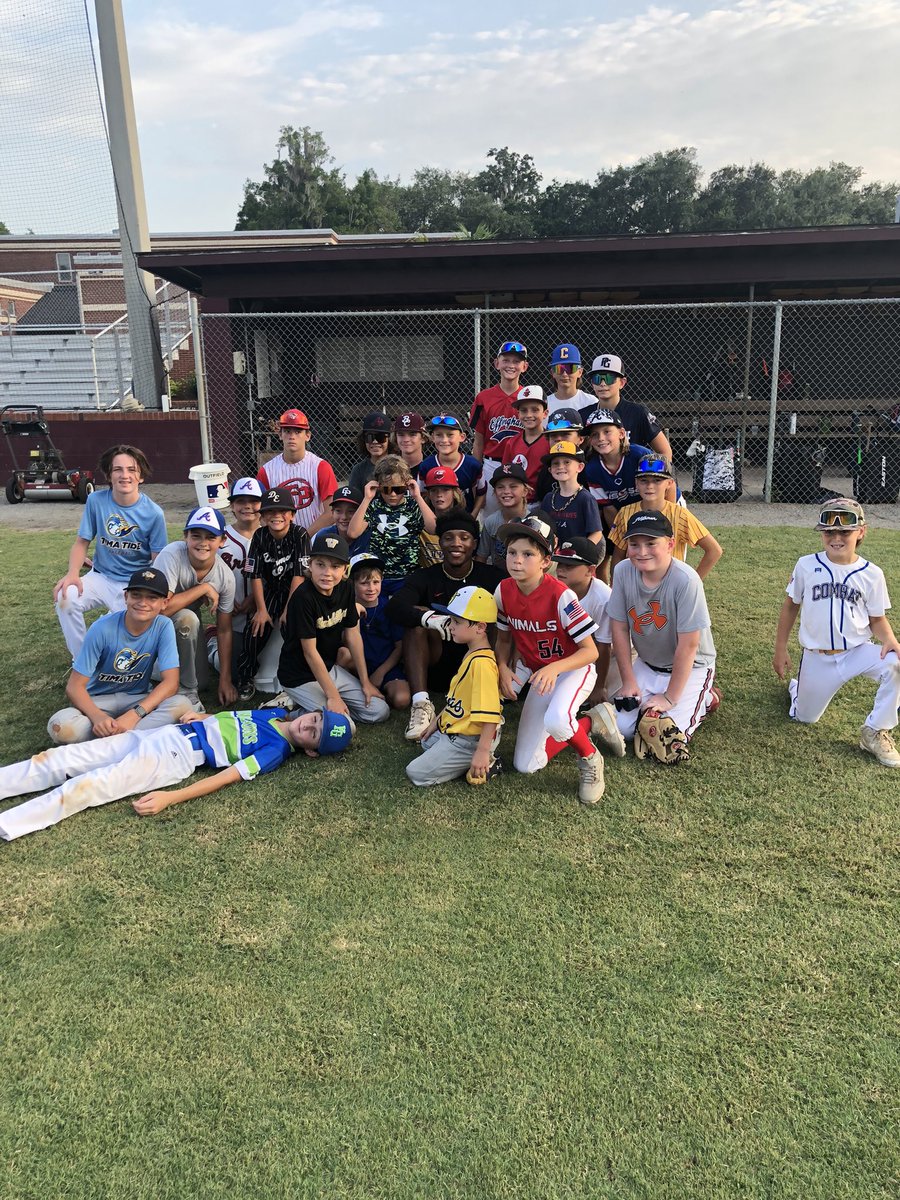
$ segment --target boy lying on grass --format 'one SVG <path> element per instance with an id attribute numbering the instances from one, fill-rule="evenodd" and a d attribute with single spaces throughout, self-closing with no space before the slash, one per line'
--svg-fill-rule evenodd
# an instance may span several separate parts
<path id="1" fill-rule="evenodd" d="M 132 803 L 138 815 L 154 815 L 170 805 L 213 793 L 229 785 L 273 771 L 298 750 L 311 757 L 339 752 L 349 744 L 355 728 L 349 716 L 322 709 L 290 719 L 283 708 L 224 712 L 206 717 L 193 711 L 183 715 L 181 723 L 142 733 L 136 730 L 88 742 L 51 748 L 19 763 L 0 768 L 0 800 L 50 787 L 49 791 L 0 814 L 0 838 L 8 841 L 50 826 L 74 814 L 151 788 Z M 157 790 L 187 779 L 201 766 L 220 767 L 219 772 L 172 791 Z"/>

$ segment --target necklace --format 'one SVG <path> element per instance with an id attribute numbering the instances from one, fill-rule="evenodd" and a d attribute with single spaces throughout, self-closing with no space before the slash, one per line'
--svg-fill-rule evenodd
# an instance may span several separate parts
<path id="1" fill-rule="evenodd" d="M 578 492 L 574 493 L 573 496 L 564 497 L 555 487 L 552 491 L 545 496 L 545 501 L 549 500 L 550 512 L 560 512 L 565 511 L 568 507 L 569 503 L 573 501 Z M 562 505 L 556 504 L 555 497 L 559 498 L 563 501 Z"/>
<path id="2" fill-rule="evenodd" d="M 458 577 L 450 575 L 443 566 L 443 561 L 441 564 L 444 576 L 454 582 L 462 583 L 469 577 L 474 567 L 474 559 L 470 563 L 469 568 L 465 575 L 461 577 Z"/>

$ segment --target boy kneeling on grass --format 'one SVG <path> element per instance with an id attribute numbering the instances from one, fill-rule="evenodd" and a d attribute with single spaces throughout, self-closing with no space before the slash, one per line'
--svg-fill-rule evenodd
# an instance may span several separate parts
<path id="1" fill-rule="evenodd" d="M 456 591 L 447 605 L 435 605 L 435 610 L 448 615 L 452 641 L 467 648 L 462 664 L 451 682 L 445 707 L 429 724 L 421 738 L 423 753 L 405 767 L 408 777 L 418 787 L 446 782 L 464 775 L 471 784 L 481 784 L 500 771 L 500 760 L 494 757 L 502 722 L 497 662 L 488 640 L 488 627 L 498 620 L 497 604 L 490 593 L 479 587 L 469 586 Z"/>
<path id="2" fill-rule="evenodd" d="M 150 784 L 154 788 L 132 802 L 138 815 L 156 815 L 168 806 L 212 793 L 241 780 L 250 780 L 276 769 L 300 749 L 309 757 L 336 753 L 348 746 L 355 728 L 350 717 L 324 709 L 290 719 L 283 709 L 223 712 L 207 718 L 195 712 L 185 713 L 180 724 L 143 733 L 136 730 L 89 742 L 53 748 L 24 761 L 0 769 L 0 800 L 48 787 L 49 791 L 0 814 L 0 838 L 8 841 L 55 824 L 77 812 L 130 796 Z M 222 768 L 218 773 L 173 791 L 157 790 L 187 779 L 202 765 Z"/>

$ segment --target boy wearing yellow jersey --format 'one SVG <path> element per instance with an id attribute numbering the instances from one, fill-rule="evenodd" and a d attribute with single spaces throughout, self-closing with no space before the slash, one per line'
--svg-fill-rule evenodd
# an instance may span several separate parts
<path id="1" fill-rule="evenodd" d="M 465 775 L 470 783 L 482 783 L 500 772 L 500 762 L 494 755 L 502 723 L 498 667 L 487 637 L 488 626 L 497 622 L 497 605 L 486 589 L 470 586 L 456 590 L 447 606 L 434 605 L 435 610 L 448 614 L 452 641 L 466 647 L 466 654 L 450 685 L 445 706 L 429 725 L 421 739 L 422 753 L 405 767 L 408 777 L 415 786 L 427 786 L 450 781 Z"/>

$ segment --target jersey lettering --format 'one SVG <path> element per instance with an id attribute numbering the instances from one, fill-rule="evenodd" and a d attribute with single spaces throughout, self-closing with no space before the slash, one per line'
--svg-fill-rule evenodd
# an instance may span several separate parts
<path id="1" fill-rule="evenodd" d="M 538 654 L 541 659 L 549 659 L 565 657 L 562 646 L 558 638 L 551 639 L 539 639 L 537 642 Z"/>
<path id="2" fill-rule="evenodd" d="M 320 616 L 316 618 L 316 629 L 328 629 L 340 624 L 347 617 L 347 609 L 334 611 L 328 618 Z"/>
<path id="3" fill-rule="evenodd" d="M 520 619 L 513 616 L 507 616 L 507 622 L 511 628 L 533 633 L 548 632 L 555 632 L 558 627 L 558 623 L 552 620 L 542 623 L 540 621 Z"/>
<path id="4" fill-rule="evenodd" d="M 837 599 L 850 604 L 855 604 L 859 602 L 861 595 L 859 590 L 849 586 L 845 583 L 833 582 L 820 583 L 812 586 L 812 601 Z"/>
<path id="5" fill-rule="evenodd" d="M 667 616 L 660 611 L 660 603 L 656 601 L 651 601 L 647 612 L 639 614 L 634 606 L 630 608 L 628 613 L 635 634 L 641 635 L 646 627 L 653 625 L 658 629 L 664 628 L 667 623 Z"/>

